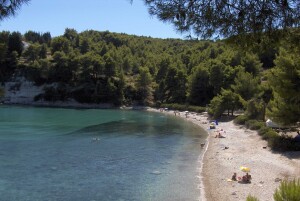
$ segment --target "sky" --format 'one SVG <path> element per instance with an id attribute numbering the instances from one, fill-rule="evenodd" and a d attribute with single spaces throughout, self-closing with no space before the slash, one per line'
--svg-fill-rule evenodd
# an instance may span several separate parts
<path id="1" fill-rule="evenodd" d="M 17 15 L 4 20 L 0 22 L 0 31 L 17 31 L 23 34 L 30 30 L 41 33 L 50 32 L 52 37 L 63 35 L 66 28 L 74 28 L 79 33 L 86 30 L 109 31 L 119 33 L 133 34 L 139 36 L 149 36 L 155 38 L 179 38 L 184 39 L 185 36 L 175 31 L 173 25 L 159 21 L 155 16 L 150 16 L 145 5 L 144 6 L 143 0 L 133 0 L 132 5 L 129 0 L 44 0 L 31 0 L 28 5 L 24 4 L 17 12 Z"/>

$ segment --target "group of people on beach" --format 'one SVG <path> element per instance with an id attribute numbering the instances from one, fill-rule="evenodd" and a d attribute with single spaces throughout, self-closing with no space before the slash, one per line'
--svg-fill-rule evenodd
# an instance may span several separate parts
<path id="1" fill-rule="evenodd" d="M 231 180 L 234 181 L 238 181 L 242 183 L 251 183 L 251 180 L 252 178 L 250 174 L 249 175 L 247 171 L 246 175 L 245 175 L 241 177 L 237 177 L 237 175 L 238 174 L 234 173 Z"/>
<path id="2" fill-rule="evenodd" d="M 247 171 L 245 175 L 241 177 L 237 177 L 237 173 L 234 173 L 232 176 L 231 181 L 237 181 L 241 183 L 251 183 L 252 176 L 251 178 L 251 176 Z M 215 134 L 215 138 L 225 138 L 225 136 L 221 134 L 225 134 L 226 132 L 226 131 L 222 129 L 219 129 L 215 131 L 216 135 Z M 226 150 L 226 147 L 225 148 Z"/>

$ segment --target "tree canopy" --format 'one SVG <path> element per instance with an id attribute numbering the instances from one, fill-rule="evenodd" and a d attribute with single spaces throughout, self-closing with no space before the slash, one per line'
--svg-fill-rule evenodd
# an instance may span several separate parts
<path id="1" fill-rule="evenodd" d="M 131 105 L 138 104 L 163 106 L 164 104 L 197 106 L 197 108 L 205 109 L 216 118 L 226 112 L 232 115 L 235 110 L 247 108 L 248 114 L 254 118 L 264 119 L 266 110 L 268 118 L 272 117 L 276 121 L 285 124 L 295 124 L 299 118 L 299 60 L 297 56 L 299 52 L 297 43 L 292 42 L 296 38 L 288 34 L 282 38 L 280 42 L 271 47 L 273 54 L 265 54 L 265 51 L 247 52 L 239 51 L 232 43 L 228 43 L 223 40 L 214 41 L 204 40 L 161 39 L 155 38 L 89 30 L 79 33 L 73 29 L 67 28 L 62 36 L 52 38 L 50 33 L 38 33 L 30 30 L 23 35 L 16 32 L 0 32 L 0 81 L 4 83 L 12 79 L 16 76 L 22 76 L 38 85 L 44 85 L 44 90 L 34 100 L 57 101 L 75 100 L 82 103 L 111 103 L 117 105 Z M 293 33 L 300 34 L 300 30 L 293 28 Z"/>
<path id="2" fill-rule="evenodd" d="M 294 27 L 298 27 L 300 22 L 300 2 L 297 0 L 249 0 L 245 1 L 237 0 L 143 0 L 148 7 L 150 14 L 156 16 L 162 21 L 172 23 L 179 32 L 192 32 L 199 36 L 206 38 L 221 36 L 222 37 L 227 37 L 240 34 L 249 33 L 259 33 L 268 32 L 275 30 L 284 29 Z"/>
<path id="3" fill-rule="evenodd" d="M 17 10 L 21 7 L 22 4 L 27 3 L 31 0 L 0 0 L 0 21 L 7 17 L 15 15 Z"/>

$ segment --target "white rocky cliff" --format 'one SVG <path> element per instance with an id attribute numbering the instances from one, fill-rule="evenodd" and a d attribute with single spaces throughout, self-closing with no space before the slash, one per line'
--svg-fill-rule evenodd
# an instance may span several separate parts
<path id="1" fill-rule="evenodd" d="M 42 93 L 43 93 L 43 87 L 45 86 L 35 86 L 33 82 L 29 81 L 22 77 L 18 77 L 12 81 L 8 82 L 7 81 L 3 87 L 5 92 L 4 94 L 3 103 L 8 104 L 32 104 L 34 101 L 34 97 Z"/>

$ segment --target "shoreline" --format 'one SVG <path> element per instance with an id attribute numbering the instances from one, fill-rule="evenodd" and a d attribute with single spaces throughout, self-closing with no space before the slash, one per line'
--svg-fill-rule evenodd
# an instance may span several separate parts
<path id="1" fill-rule="evenodd" d="M 192 122 L 199 126 L 207 132 L 208 136 L 205 145 L 199 169 L 201 173 L 200 176 L 201 185 L 200 190 L 200 201 L 246 201 L 247 195 L 252 195 L 262 201 L 273 201 L 273 194 L 283 180 L 291 180 L 296 178 L 300 178 L 300 152 L 289 152 L 277 153 L 272 151 L 267 145 L 267 141 L 263 140 L 256 132 L 239 125 L 235 125 L 231 119 L 224 119 L 217 124 L 216 129 L 206 130 L 209 128 L 208 117 L 202 114 L 190 113 L 187 117 L 180 115 L 179 117 Z M 238 178 L 246 174 L 239 169 L 242 165 L 250 168 L 250 173 L 252 177 L 251 183 L 245 184 L 230 180 L 234 172 L 236 171 Z M 216 131 L 223 129 L 225 138 L 215 138 Z M 174 110 L 163 111 L 164 114 L 174 115 Z M 161 112 L 157 109 L 151 109 L 149 111 Z"/>
<path id="2" fill-rule="evenodd" d="M 79 103 L 75 101 L 64 101 L 66 102 L 60 101 L 52 102 L 44 101 L 41 101 L 37 102 L 6 102 L 0 103 L 0 105 L 7 106 L 34 107 L 56 108 L 76 109 L 114 109 L 133 110 L 145 110 L 149 109 L 149 107 L 143 106 L 114 106 L 113 104 L 107 103 L 95 104 L 83 103 Z"/>
<path id="3" fill-rule="evenodd" d="M 204 125 L 208 126 L 210 124 L 203 123 L 208 121 L 208 117 L 206 115 L 202 114 L 193 113 L 188 115 L 188 117 L 185 117 L 185 112 L 177 112 L 177 116 L 182 119 L 193 123 L 202 128 L 207 134 L 207 138 L 206 138 L 204 147 L 202 149 L 204 150 L 202 154 L 199 155 L 199 160 L 198 158 L 199 166 L 199 174 L 198 176 L 200 180 L 200 187 L 199 185 L 200 194 L 199 201 L 210 201 L 206 199 L 205 193 L 206 194 L 205 190 L 205 186 L 202 172 L 203 172 L 204 158 L 209 146 L 209 133 Z M 158 109 L 152 108 L 150 108 L 146 111 L 162 113 L 166 115 L 170 115 L 174 116 L 175 115 L 174 110 L 170 110 L 164 111 L 163 112 Z"/>

